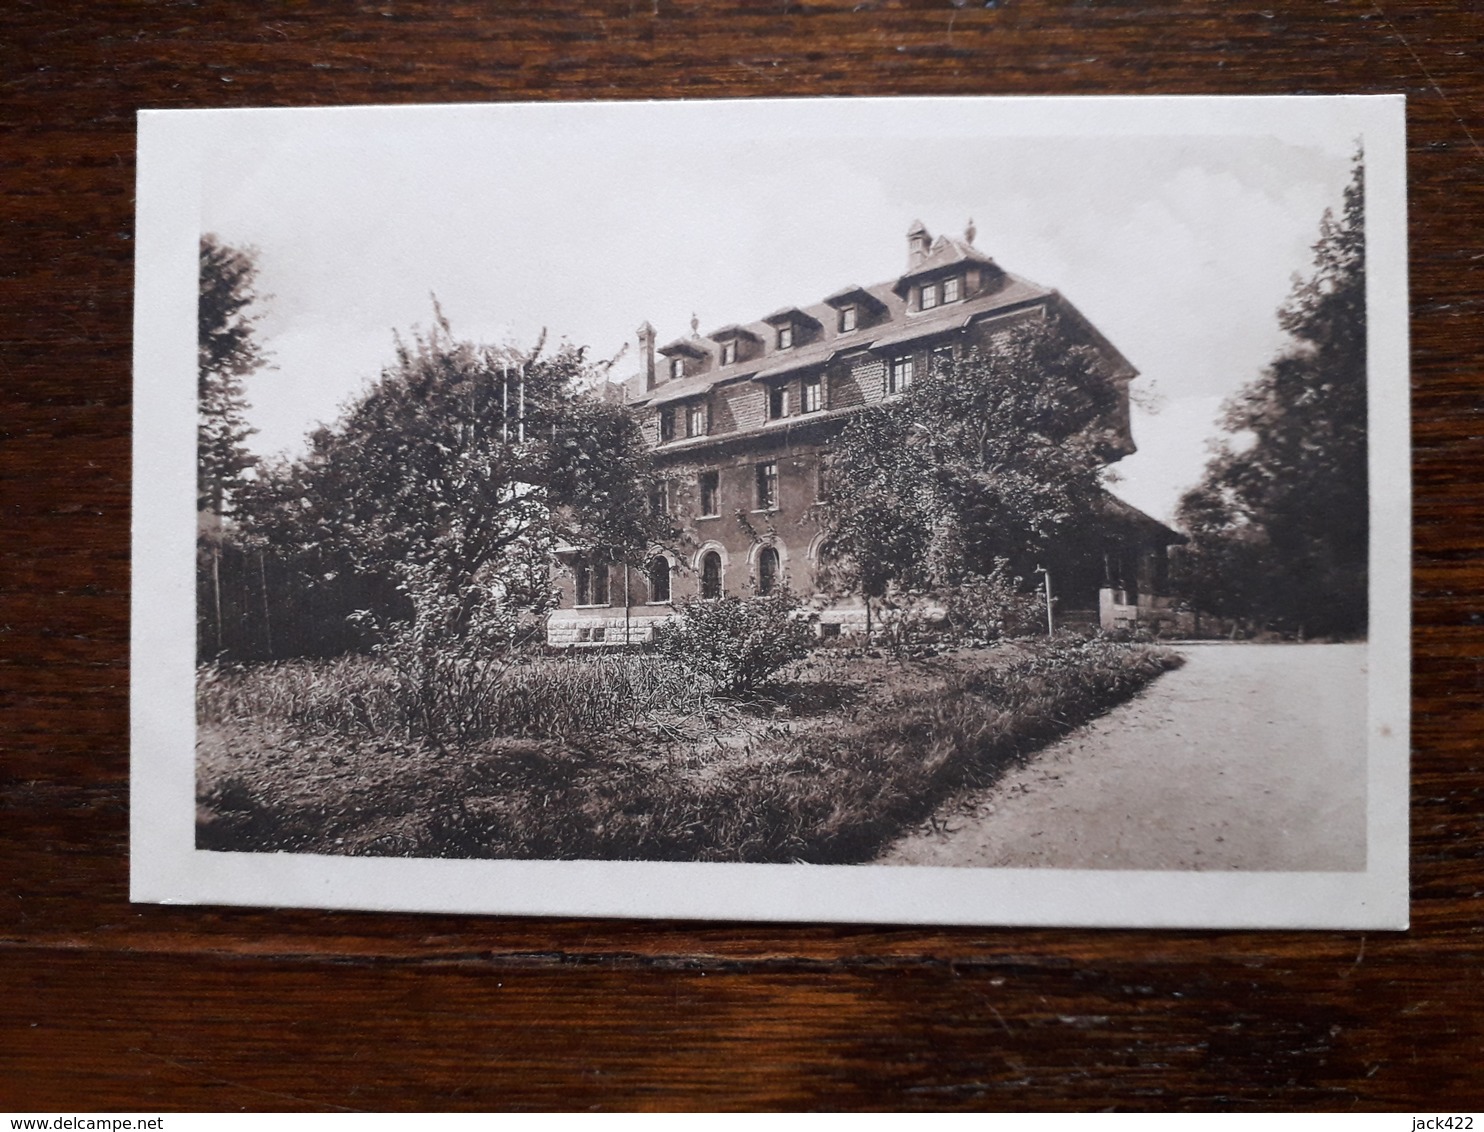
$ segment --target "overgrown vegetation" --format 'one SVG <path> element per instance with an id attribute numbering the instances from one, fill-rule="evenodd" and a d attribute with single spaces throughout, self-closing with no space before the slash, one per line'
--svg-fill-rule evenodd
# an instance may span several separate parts
<path id="1" fill-rule="evenodd" d="M 1174 653 L 1146 646 L 1063 639 L 898 662 L 820 651 L 795 664 L 751 701 L 729 701 L 665 654 L 544 657 L 511 664 L 466 662 L 447 671 L 442 699 L 407 703 L 398 671 L 381 659 L 351 658 L 315 664 L 312 680 L 299 664 L 202 671 L 199 843 L 203 848 L 444 857 L 852 862 L 869 860 L 882 845 L 958 788 L 985 783 L 1047 741 L 1132 694 L 1179 659 Z"/>

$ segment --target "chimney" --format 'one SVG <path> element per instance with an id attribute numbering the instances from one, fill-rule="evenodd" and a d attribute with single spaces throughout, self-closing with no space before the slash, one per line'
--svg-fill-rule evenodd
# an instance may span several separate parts
<path id="1" fill-rule="evenodd" d="M 931 240 L 931 235 L 920 220 L 915 220 L 907 233 L 908 245 L 908 270 L 915 268 L 928 256 Z"/>
<path id="2" fill-rule="evenodd" d="M 646 319 L 638 329 L 637 333 L 645 381 L 645 391 L 652 391 L 656 384 L 655 350 L 656 336 L 655 329 Z"/>
<path id="3" fill-rule="evenodd" d="M 977 234 L 977 229 L 971 216 L 968 221 L 965 231 L 965 242 L 972 246 L 973 245 Z"/>

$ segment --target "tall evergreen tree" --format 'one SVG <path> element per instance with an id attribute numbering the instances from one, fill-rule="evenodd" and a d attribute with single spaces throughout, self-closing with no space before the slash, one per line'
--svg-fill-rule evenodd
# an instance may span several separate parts
<path id="1" fill-rule="evenodd" d="M 242 381 L 267 363 L 267 356 L 258 338 L 256 324 L 261 316 L 250 309 L 262 299 L 255 289 L 258 269 L 255 248 L 236 249 L 209 233 L 201 237 L 199 251 L 198 348 L 198 509 L 220 518 L 232 507 L 234 490 L 240 484 L 242 473 L 254 463 L 244 443 L 253 432 L 243 416 L 247 405 Z"/>
<path id="2" fill-rule="evenodd" d="M 1296 283 L 1277 319 L 1292 341 L 1264 372 L 1226 405 L 1223 424 L 1228 436 L 1217 449 L 1201 483 L 1183 497 L 1178 514 L 1193 540 L 1185 555 L 1184 585 L 1203 608 L 1302 634 L 1354 634 L 1366 631 L 1368 559 L 1367 394 L 1363 157 L 1358 153 L 1339 218 L 1326 211 L 1314 249 L 1314 273 Z"/>

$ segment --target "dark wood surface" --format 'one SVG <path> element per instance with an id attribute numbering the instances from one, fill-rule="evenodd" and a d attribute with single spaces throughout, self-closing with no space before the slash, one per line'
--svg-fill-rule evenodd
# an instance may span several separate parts
<path id="1" fill-rule="evenodd" d="M 515 1107 L 1478 1108 L 1484 1103 L 1484 756 L 1481 351 L 1484 182 L 1480 6 L 1468 3 L 986 3 L 649 3 L 240 5 L 10 2 L 0 12 L 0 436 L 0 852 L 0 1109 L 511 1108 Z M 1406 92 L 1409 102 L 1416 524 L 1412 931 L 1404 934 L 1018 931 L 573 921 L 130 906 L 126 891 L 130 344 L 134 120 L 137 108 L 421 101 L 957 93 L 1283 93 Z"/>

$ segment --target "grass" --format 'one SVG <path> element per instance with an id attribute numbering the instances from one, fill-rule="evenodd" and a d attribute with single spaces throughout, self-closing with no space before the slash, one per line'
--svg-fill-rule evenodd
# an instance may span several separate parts
<path id="1" fill-rule="evenodd" d="M 744 703 L 717 699 L 661 657 L 634 654 L 545 657 L 406 672 L 369 658 L 201 673 L 198 843 L 204 848 L 445 857 L 862 862 L 958 789 L 987 783 L 1046 742 L 1131 695 L 1180 658 L 1146 645 L 1067 639 L 898 662 L 820 650 L 755 699 Z"/>

